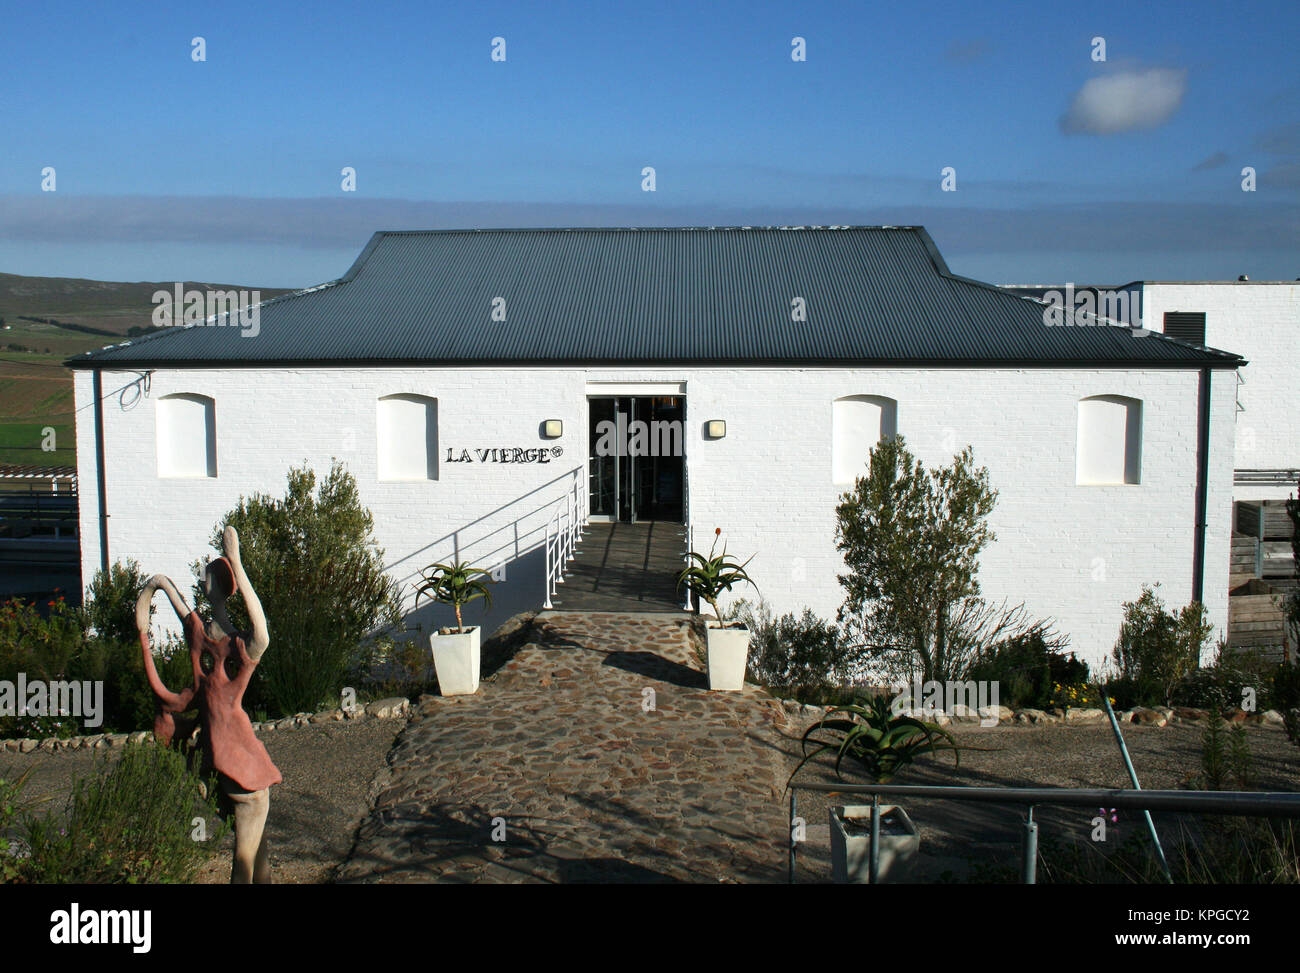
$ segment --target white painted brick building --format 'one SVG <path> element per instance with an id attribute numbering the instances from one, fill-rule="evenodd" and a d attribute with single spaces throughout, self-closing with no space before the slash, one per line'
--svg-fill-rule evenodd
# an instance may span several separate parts
<path id="1" fill-rule="evenodd" d="M 1248 361 L 1239 371 L 1237 431 L 1234 464 L 1237 471 L 1235 497 L 1240 500 L 1284 499 L 1296 493 L 1296 478 L 1281 471 L 1300 471 L 1300 283 L 1261 281 L 1207 282 L 1146 282 L 1140 284 L 1142 316 L 1147 328 L 1164 332 L 1175 315 L 1187 315 L 1193 328 L 1199 315 L 1204 345 L 1230 350 Z M 1276 471 L 1281 475 L 1265 477 L 1263 471 Z"/>
<path id="2" fill-rule="evenodd" d="M 178 328 L 75 360 L 84 577 L 106 561 L 134 557 L 147 570 L 186 579 L 222 515 L 251 492 L 282 495 L 290 464 L 325 470 L 336 457 L 355 475 L 391 572 L 409 589 L 420 568 L 452 555 L 505 569 L 489 624 L 543 600 L 545 523 L 575 490 L 597 511 L 591 438 L 597 404 L 619 395 L 684 407 L 684 511 L 700 550 L 720 526 L 733 554 L 755 557 L 749 568 L 763 596 L 778 612 L 809 607 L 832 619 L 843 599 L 834 534 L 837 450 L 861 445 L 851 424 L 886 402 L 878 433 L 897 431 L 927 466 L 943 464 L 968 443 L 1000 496 L 990 521 L 997 538 L 980 560 L 983 594 L 1053 618 L 1080 657 L 1098 664 L 1113 647 L 1124 603 L 1153 581 L 1173 606 L 1201 595 L 1219 634 L 1227 624 L 1228 559 L 1237 396 L 1233 357 L 1157 337 L 1136 340 L 1125 328 L 1046 328 L 1038 305 L 950 274 L 922 231 L 913 229 L 546 231 L 378 235 L 345 278 L 328 287 L 265 305 L 256 339 L 229 328 Z M 546 462 L 455 462 L 455 456 L 493 447 L 546 453 Z M 629 283 L 614 271 L 665 253 L 679 262 Z M 808 320 L 790 320 L 791 297 L 804 298 Z M 508 309 L 504 323 L 487 317 L 499 295 Z M 1088 472 L 1112 453 L 1115 474 Z M 712 419 L 727 422 L 724 437 L 705 432 Z M 562 435 L 546 438 L 546 421 L 562 421 Z M 421 429 L 403 446 L 406 416 Z"/>

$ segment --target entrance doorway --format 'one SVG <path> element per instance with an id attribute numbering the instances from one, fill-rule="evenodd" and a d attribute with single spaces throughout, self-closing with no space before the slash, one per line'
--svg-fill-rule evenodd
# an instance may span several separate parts
<path id="1" fill-rule="evenodd" d="M 590 518 L 593 522 L 630 523 L 651 520 L 682 523 L 684 519 L 684 498 L 685 400 L 683 396 L 589 396 L 589 450 Z"/>

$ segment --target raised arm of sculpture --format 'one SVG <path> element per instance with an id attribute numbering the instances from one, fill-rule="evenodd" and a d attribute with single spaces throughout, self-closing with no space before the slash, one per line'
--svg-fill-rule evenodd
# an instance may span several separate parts
<path id="1" fill-rule="evenodd" d="M 170 579 L 164 575 L 159 574 L 151 577 L 145 585 L 137 599 L 136 619 L 147 678 L 153 691 L 165 708 L 175 712 L 183 712 L 194 694 L 192 688 L 181 693 L 174 693 L 163 684 L 156 670 L 149 637 L 149 624 L 152 601 L 156 592 L 160 589 L 164 591 L 183 626 L 191 610 Z"/>
<path id="2" fill-rule="evenodd" d="M 247 646 L 248 655 L 256 663 L 269 645 L 269 635 L 262 606 L 244 570 L 240 556 L 238 533 L 233 526 L 227 526 L 223 533 L 223 551 L 231 566 L 236 586 L 243 598 L 251 627 L 251 637 Z"/>

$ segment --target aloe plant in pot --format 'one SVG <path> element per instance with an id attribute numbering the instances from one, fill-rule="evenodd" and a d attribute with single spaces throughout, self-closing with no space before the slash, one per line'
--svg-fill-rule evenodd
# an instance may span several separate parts
<path id="1" fill-rule="evenodd" d="M 952 734 L 936 724 L 895 713 L 888 697 L 879 695 L 866 703 L 831 708 L 802 737 L 802 758 L 791 774 L 787 786 L 809 761 L 830 750 L 835 753 L 834 772 L 842 781 L 845 760 L 857 765 L 875 782 L 888 783 L 896 773 L 913 763 L 920 756 L 950 750 L 959 766 L 959 748 Z M 833 879 L 839 883 L 863 883 L 869 881 L 872 804 L 832 806 L 829 810 L 832 869 Z M 880 815 L 879 847 L 877 881 L 902 880 L 919 848 L 920 839 L 916 827 L 900 805 L 881 804 L 875 809 Z"/>
<path id="2" fill-rule="evenodd" d="M 490 572 L 462 562 L 457 558 L 450 563 L 431 564 L 422 573 L 423 581 L 416 586 L 416 604 L 423 595 L 454 608 L 457 623 L 455 631 L 444 629 L 430 633 L 430 644 L 441 694 L 447 696 L 476 693 L 480 678 L 480 626 L 464 626 L 462 606 L 483 597 L 485 610 L 491 605 Z"/>
<path id="3" fill-rule="evenodd" d="M 725 544 L 721 554 L 714 553 L 722 531 L 717 527 L 708 557 L 693 551 L 688 554 L 691 564 L 678 578 L 678 589 L 684 586 L 700 601 L 707 602 L 713 610 L 715 621 L 706 621 L 706 665 L 709 688 L 716 691 L 739 691 L 743 689 L 750 635 L 749 629 L 738 623 L 730 622 L 718 603 L 718 598 L 737 584 L 744 583 L 757 587 L 744 570 L 753 557 L 740 564 L 728 558 Z"/>

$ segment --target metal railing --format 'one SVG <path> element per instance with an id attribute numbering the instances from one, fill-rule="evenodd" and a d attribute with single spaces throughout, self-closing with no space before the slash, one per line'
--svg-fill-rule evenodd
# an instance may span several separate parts
<path id="1" fill-rule="evenodd" d="M 553 606 L 551 601 L 559 584 L 563 583 L 566 564 L 573 559 L 587 523 L 589 496 L 581 477 L 575 476 L 571 489 L 563 496 L 553 501 L 554 511 L 546 521 L 545 542 L 545 593 L 543 607 L 550 610 Z"/>
<path id="2" fill-rule="evenodd" d="M 1260 817 L 1300 818 L 1300 794 L 1268 792 L 1182 791 L 1113 789 L 983 787 L 920 785 L 792 784 L 790 802 L 789 883 L 794 882 L 798 841 L 794 825 L 797 817 L 797 792 L 801 790 L 841 794 L 871 795 L 873 811 L 871 822 L 869 853 L 869 878 L 874 884 L 879 871 L 879 800 L 882 796 L 922 798 L 1028 806 L 1022 845 L 1022 878 L 1026 885 L 1036 883 L 1038 823 L 1032 818 L 1036 806 L 1055 806 L 1130 809 L 1146 811 L 1202 813 Z"/>

